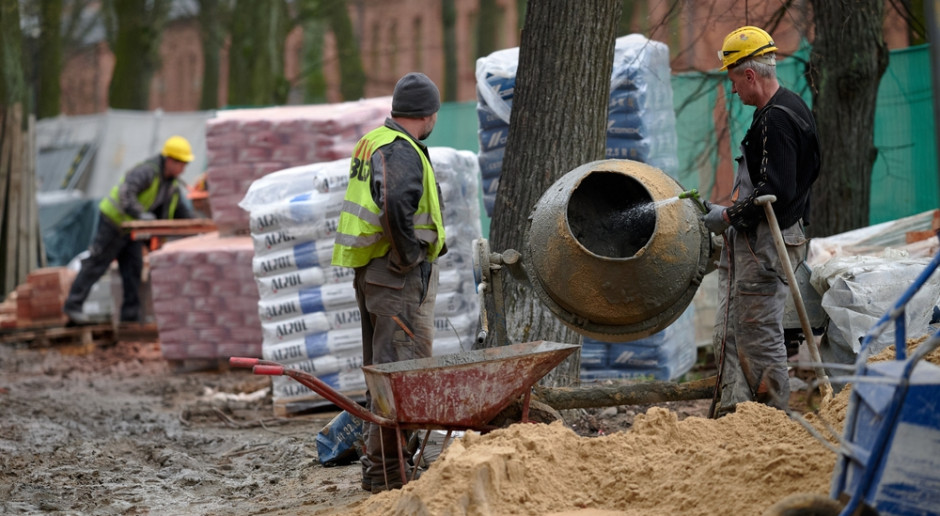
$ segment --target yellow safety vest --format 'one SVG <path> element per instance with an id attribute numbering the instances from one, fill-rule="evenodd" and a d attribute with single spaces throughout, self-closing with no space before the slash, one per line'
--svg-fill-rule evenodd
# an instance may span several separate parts
<path id="1" fill-rule="evenodd" d="M 123 176 L 119 184 L 114 186 L 107 197 L 103 198 L 99 204 L 100 211 L 119 227 L 122 222 L 136 220 L 130 215 L 126 214 L 120 206 L 119 195 L 120 185 L 126 180 Z M 146 162 L 141 165 L 148 165 L 156 170 L 155 178 L 147 189 L 137 195 L 137 200 L 144 208 L 144 210 L 149 210 L 156 199 L 162 179 L 162 175 L 158 167 L 153 163 Z M 171 198 L 170 206 L 168 212 L 168 219 L 173 219 L 179 198 L 177 182 L 174 178 L 172 188 L 174 189 L 174 193 Z"/>
<path id="2" fill-rule="evenodd" d="M 371 191 L 371 158 L 376 149 L 402 138 L 410 143 L 421 158 L 423 169 L 423 193 L 413 220 L 413 225 L 416 237 L 427 244 L 427 260 L 432 262 L 438 258 L 445 241 L 445 235 L 436 180 L 431 164 L 426 154 L 410 136 L 402 132 L 383 126 L 366 134 L 358 143 L 351 160 L 349 185 L 346 192 L 333 250 L 332 265 L 355 268 L 366 265 L 374 258 L 384 256 L 390 248 L 390 240 L 384 234 L 379 216 L 380 210 L 374 201 Z"/>

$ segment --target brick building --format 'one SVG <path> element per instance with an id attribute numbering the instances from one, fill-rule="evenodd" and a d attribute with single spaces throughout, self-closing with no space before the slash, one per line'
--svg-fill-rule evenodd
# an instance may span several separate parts
<path id="1" fill-rule="evenodd" d="M 349 0 L 347 4 L 367 77 L 365 97 L 389 96 L 398 77 L 409 71 L 421 70 L 442 86 L 444 70 L 443 32 L 440 0 Z M 673 58 L 672 71 L 706 70 L 717 68 L 716 50 L 720 48 L 724 35 L 739 26 L 769 19 L 777 3 L 749 3 L 745 0 L 716 0 L 708 2 L 679 2 L 678 17 L 670 13 L 674 2 L 652 2 L 648 0 L 634 2 L 631 30 L 669 44 Z M 203 61 L 197 20 L 185 17 L 172 20 L 164 32 L 160 51 L 163 67 L 153 78 L 149 108 L 167 111 L 194 111 L 198 109 L 202 82 Z M 92 43 L 68 56 L 62 74 L 62 112 L 67 115 L 99 113 L 107 109 L 108 84 L 114 67 L 114 57 L 103 40 Z M 478 5 L 477 0 L 455 0 L 457 12 L 456 31 L 458 82 L 457 100 L 466 102 L 475 98 L 475 58 Z M 808 25 L 802 14 L 808 1 L 799 0 L 773 34 L 783 56 L 795 50 Z M 515 0 L 498 0 L 500 14 L 497 49 L 519 45 L 519 22 Z M 296 89 L 301 73 L 302 30 L 296 27 L 289 35 L 285 47 L 285 76 Z M 341 102 L 338 83 L 339 71 L 335 42 L 327 33 L 324 58 L 330 102 Z M 886 3 L 885 37 L 890 48 L 907 47 L 908 43 L 904 20 Z M 226 49 L 222 48 L 219 93 L 220 107 L 226 106 L 228 85 Z M 289 103 L 302 103 L 302 96 L 294 90 Z"/>

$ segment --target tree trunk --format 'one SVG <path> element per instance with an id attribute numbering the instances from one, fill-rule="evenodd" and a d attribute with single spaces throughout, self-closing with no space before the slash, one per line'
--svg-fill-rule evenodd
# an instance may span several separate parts
<path id="1" fill-rule="evenodd" d="M 237 0 L 232 18 L 231 41 L 229 57 L 229 89 L 228 104 L 236 106 L 263 106 L 283 104 L 286 100 L 289 88 L 284 73 L 284 48 L 289 25 L 288 10 L 283 0 Z"/>
<path id="2" fill-rule="evenodd" d="M 522 35 L 509 132 L 491 228 L 491 249 L 497 253 L 510 249 L 524 251 L 529 226 L 528 216 L 543 193 L 564 174 L 582 164 L 604 158 L 610 79 L 612 73 L 615 28 L 620 17 L 620 0 L 589 0 L 574 2 L 563 0 L 546 0 L 529 4 Z M 513 280 L 507 273 L 494 274 L 494 299 L 502 303 L 499 310 L 487 302 L 493 339 L 487 345 L 501 345 L 538 340 L 572 343 L 580 343 L 580 336 L 567 328 L 540 303 L 529 285 Z M 581 356 L 576 352 L 542 381 L 548 385 L 565 385 L 578 383 Z"/>
<path id="3" fill-rule="evenodd" d="M 221 55 L 221 49 L 225 40 L 225 20 L 228 14 L 218 0 L 200 0 L 198 20 L 201 32 L 200 36 L 203 54 L 203 72 L 201 93 L 199 106 L 199 110 L 210 110 L 219 108 L 219 95 Z"/>
<path id="4" fill-rule="evenodd" d="M 356 39 L 348 13 L 345 0 L 326 0 L 327 18 L 330 28 L 333 32 L 336 39 L 341 79 L 340 90 L 343 100 L 357 100 L 364 96 L 366 78 L 359 52 L 359 44 Z"/>
<path id="5" fill-rule="evenodd" d="M 638 383 L 626 383 L 577 388 L 561 387 L 552 388 L 536 387 L 533 394 L 534 398 L 557 410 L 609 407 L 628 405 L 646 405 L 674 401 L 709 399 L 713 396 L 716 378 L 713 376 L 699 380 L 682 383 L 663 381 L 654 381 Z"/>
<path id="6" fill-rule="evenodd" d="M 455 0 L 442 0 L 443 43 L 444 55 L 444 81 L 442 95 L 442 101 L 449 102 L 457 101 L 458 97 L 457 85 L 458 78 L 457 55 L 456 28 L 456 21 L 457 15 L 456 11 Z"/>
<path id="7" fill-rule="evenodd" d="M 327 30 L 327 25 L 322 19 L 312 18 L 303 22 L 304 34 L 303 53 L 303 70 L 302 74 L 304 102 L 308 104 L 327 103 L 327 83 L 323 65 L 325 41 L 325 37 Z"/>
<path id="8" fill-rule="evenodd" d="M 811 0 L 814 17 L 815 37 L 810 62 L 810 79 L 813 86 L 813 111 L 817 123 L 822 159 L 820 175 L 813 189 L 810 232 L 814 236 L 825 236 L 843 232 L 868 225 L 872 167 L 878 154 L 873 142 L 874 115 L 879 82 L 887 67 L 888 51 L 883 35 L 884 0 Z"/>
<path id="9" fill-rule="evenodd" d="M 479 0 L 479 6 L 477 24 L 477 35 L 476 56 L 477 58 L 486 56 L 502 47 L 499 36 L 501 16 L 502 12 L 496 0 Z"/>
<path id="10" fill-rule="evenodd" d="M 37 118 L 44 118 L 57 116 L 60 112 L 60 104 L 61 96 L 60 79 L 63 52 L 61 31 L 62 7 L 62 0 L 41 0 L 40 5 L 40 30 L 39 53 L 36 65 L 39 69 L 36 105 Z"/>
<path id="11" fill-rule="evenodd" d="M 115 65 L 109 88 L 109 107 L 121 109 L 149 110 L 150 85 L 153 75 L 159 67 L 159 49 L 161 36 L 171 2 L 167 0 L 112 0 L 115 28 L 114 40 L 112 47 L 115 58 Z"/>

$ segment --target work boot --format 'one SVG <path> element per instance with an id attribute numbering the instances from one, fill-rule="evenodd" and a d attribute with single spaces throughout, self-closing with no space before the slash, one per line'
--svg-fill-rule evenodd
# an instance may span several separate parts
<path id="1" fill-rule="evenodd" d="M 69 310 L 67 309 L 63 311 L 68 318 L 68 320 L 66 323 L 66 327 L 70 327 L 83 326 L 95 324 L 88 316 L 79 310 Z"/>
<path id="2" fill-rule="evenodd" d="M 401 480 L 396 471 L 395 475 L 389 475 L 388 482 L 388 486 L 383 478 L 373 482 L 371 488 L 371 494 L 377 494 L 389 490 L 401 489 L 404 484 Z M 422 471 L 418 469 L 414 474 L 414 480 L 420 478 Z M 408 469 L 406 473 L 408 479 L 411 481 L 412 470 Z"/>

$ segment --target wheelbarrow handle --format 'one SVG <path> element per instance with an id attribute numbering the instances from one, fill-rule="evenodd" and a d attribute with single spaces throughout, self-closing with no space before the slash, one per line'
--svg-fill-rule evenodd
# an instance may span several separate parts
<path id="1" fill-rule="evenodd" d="M 327 400 L 360 419 L 385 427 L 394 428 L 398 426 L 396 422 L 373 413 L 361 406 L 353 400 L 335 390 L 318 378 L 303 371 L 287 367 L 277 362 L 247 357 L 230 357 L 230 364 L 239 367 L 251 367 L 254 374 L 260 375 L 279 376 L 283 375 L 291 378 L 312 390 Z"/>
<path id="2" fill-rule="evenodd" d="M 263 375 L 279 376 L 285 374 L 285 369 L 282 365 L 258 364 L 253 367 L 252 370 L 254 374 Z"/>
<path id="3" fill-rule="evenodd" d="M 257 358 L 247 357 L 230 357 L 229 362 L 231 366 L 236 367 L 242 367 L 246 368 L 256 366 L 261 360 Z"/>

